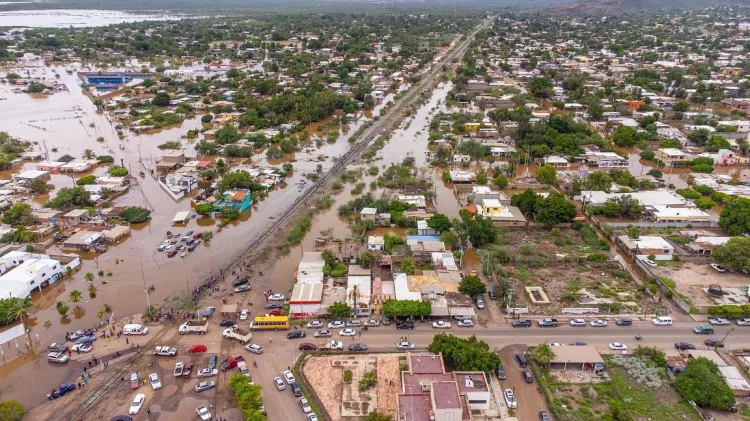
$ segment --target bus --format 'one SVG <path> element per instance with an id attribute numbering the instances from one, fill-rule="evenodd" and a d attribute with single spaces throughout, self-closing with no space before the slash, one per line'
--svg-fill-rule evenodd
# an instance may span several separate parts
<path id="1" fill-rule="evenodd" d="M 250 325 L 250 330 L 288 330 L 290 325 L 289 324 L 289 316 L 274 316 L 266 315 L 264 316 L 257 316 L 254 320 Z"/>

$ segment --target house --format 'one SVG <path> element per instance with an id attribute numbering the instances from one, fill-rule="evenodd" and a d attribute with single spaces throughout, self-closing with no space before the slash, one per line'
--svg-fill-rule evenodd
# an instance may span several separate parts
<path id="1" fill-rule="evenodd" d="M 588 166 L 602 168 L 627 168 L 629 164 L 627 159 L 613 152 L 609 152 L 587 151 L 587 152 L 578 156 L 576 160 L 581 162 L 585 162 Z"/>
<path id="2" fill-rule="evenodd" d="M 250 208 L 253 202 L 251 193 L 249 190 L 241 189 L 231 191 L 224 192 L 223 198 L 214 203 L 214 210 L 219 212 L 226 208 L 230 208 L 238 211 L 243 212 Z"/>
<path id="3" fill-rule="evenodd" d="M 360 212 L 360 216 L 362 220 L 370 220 L 375 221 L 377 217 L 377 209 L 375 208 L 365 207 L 367 208 L 363 208 Z"/>
<path id="4" fill-rule="evenodd" d="M 562 167 L 566 167 L 570 166 L 568 160 L 562 157 L 553 155 L 543 158 L 543 161 L 545 165 L 551 165 L 555 167 L 561 168 Z"/>
<path id="5" fill-rule="evenodd" d="M 550 364 L 550 370 L 561 371 L 567 371 L 571 370 L 580 371 L 599 371 L 604 369 L 605 364 L 600 354 L 593 345 L 585 345 L 581 346 L 568 346 L 552 347 L 555 355 Z"/>
<path id="6" fill-rule="evenodd" d="M 384 251 L 384 237 L 382 236 L 368 236 L 367 248 L 371 251 L 380 251 L 380 252 Z"/>
<path id="7" fill-rule="evenodd" d="M 76 233 L 63 241 L 62 250 L 82 251 L 88 251 L 93 248 L 105 238 L 103 233 L 91 231 L 83 230 Z"/>
<path id="8" fill-rule="evenodd" d="M 190 220 L 190 216 L 191 212 L 189 211 L 180 211 L 182 212 L 177 212 L 175 216 L 172 221 L 172 225 L 179 224 L 185 224 Z"/>
<path id="9" fill-rule="evenodd" d="M 449 173 L 451 181 L 455 184 L 460 184 L 473 183 L 476 177 L 473 173 L 467 171 L 457 170 L 450 170 Z"/>
<path id="10" fill-rule="evenodd" d="M 350 265 L 348 270 L 346 294 L 346 302 L 348 306 L 354 309 L 354 316 L 368 316 L 371 314 L 370 301 L 372 286 L 371 269 L 356 265 Z"/>
<path id="11" fill-rule="evenodd" d="M 429 226 L 427 220 L 418 220 L 417 223 L 417 235 L 420 236 L 435 236 L 440 234 L 434 229 Z"/>
<path id="12" fill-rule="evenodd" d="M 172 150 L 164 152 L 161 160 L 157 161 L 156 166 L 159 172 L 169 172 L 174 171 L 181 167 L 185 160 L 185 155 L 183 151 L 177 150 Z"/>
<path id="13" fill-rule="evenodd" d="M 423 209 L 426 208 L 426 199 L 424 195 L 398 195 L 397 200 L 414 206 L 419 209 Z"/>
<path id="14" fill-rule="evenodd" d="M 478 213 L 483 216 L 488 217 L 498 216 L 503 216 L 503 211 L 508 212 L 498 199 L 482 199 L 479 207 L 478 208 Z"/>
<path id="15" fill-rule="evenodd" d="M 28 170 L 13 176 L 13 180 L 17 181 L 23 184 L 27 184 L 31 182 L 36 179 L 45 180 L 45 181 L 50 179 L 50 175 L 49 171 L 35 170 Z"/>
<path id="16" fill-rule="evenodd" d="M 672 148 L 662 148 L 657 150 L 655 154 L 655 158 L 663 162 L 668 166 L 671 166 L 673 162 L 685 161 L 688 160 L 687 154 L 678 149 Z"/>
<path id="17" fill-rule="evenodd" d="M 130 234 L 130 230 L 129 226 L 125 225 L 116 225 L 107 230 L 102 232 L 107 241 L 112 242 L 116 242 Z"/>
<path id="18" fill-rule="evenodd" d="M 732 237 L 724 237 L 702 236 L 697 237 L 690 243 L 685 246 L 688 252 L 695 255 L 710 255 L 714 247 L 726 244 Z"/>
<path id="19" fill-rule="evenodd" d="M 737 164 L 737 159 L 734 152 L 726 149 L 720 149 L 716 154 L 714 158 L 714 164 L 724 166 L 729 166 Z"/>
<path id="20" fill-rule="evenodd" d="M 96 165 L 98 161 L 94 160 L 75 160 L 64 164 L 58 167 L 60 172 L 67 172 L 80 173 L 88 171 L 92 169 Z"/>
<path id="21" fill-rule="evenodd" d="M 304 252 L 296 273 L 295 276 L 297 284 L 303 283 L 312 284 L 318 283 L 322 284 L 324 276 L 323 270 L 325 265 L 325 261 L 322 256 L 322 252 Z"/>
<path id="22" fill-rule="evenodd" d="M 315 316 L 319 314 L 322 301 L 324 284 L 321 282 L 316 283 L 296 283 L 293 288 L 289 303 L 289 316 L 298 318 L 301 317 Z"/>
<path id="23" fill-rule="evenodd" d="M 29 258 L 0 277 L 0 295 L 4 298 L 25 298 L 29 296 L 33 290 L 42 288 L 63 277 L 62 265 L 59 261 L 47 258 Z"/>
<path id="24" fill-rule="evenodd" d="M 468 122 L 464 124 L 464 129 L 468 132 L 474 133 L 478 132 L 481 126 L 481 123 L 477 122 Z"/>
<path id="25" fill-rule="evenodd" d="M 653 256 L 655 260 L 672 260 L 674 252 L 674 247 L 666 240 L 662 237 L 658 236 L 641 236 L 635 240 L 625 235 L 620 235 L 617 239 L 620 244 L 633 255 L 638 256 Z"/>
<path id="26" fill-rule="evenodd" d="M 63 215 L 63 222 L 67 225 L 77 225 L 87 221 L 90 219 L 90 212 L 86 209 L 74 209 Z"/>

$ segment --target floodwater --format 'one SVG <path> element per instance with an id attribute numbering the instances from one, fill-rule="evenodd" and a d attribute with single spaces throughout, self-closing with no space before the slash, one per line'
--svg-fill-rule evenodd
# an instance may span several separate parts
<path id="1" fill-rule="evenodd" d="M 142 206 L 152 210 L 152 220 L 146 224 L 133 225 L 131 236 L 102 254 L 83 254 L 83 268 L 70 280 L 34 294 L 35 311 L 32 320 L 32 337 L 43 347 L 62 338 L 65 332 L 97 324 L 96 312 L 106 303 L 113 307 L 115 319 L 140 312 L 147 306 L 146 288 L 152 286 L 156 289 L 147 297 L 152 305 L 177 305 L 171 298 L 186 293 L 230 262 L 237 260 L 251 242 L 264 233 L 270 222 L 294 202 L 311 183 L 303 183 L 305 173 L 314 171 L 319 163 L 325 171 L 334 164 L 331 158 L 344 154 L 350 145 L 348 139 L 365 120 L 361 119 L 350 124 L 345 134 L 341 134 L 334 144 L 325 143 L 319 148 L 312 147 L 285 158 L 295 164 L 293 175 L 229 226 L 218 231 L 214 220 L 195 217 L 183 227 L 172 227 L 171 220 L 176 213 L 190 208 L 189 197 L 177 202 L 168 197 L 153 177 L 136 178 L 129 193 L 113 201 L 116 206 Z M 61 67 L 39 67 L 22 69 L 21 74 L 48 80 L 57 79 L 68 86 L 69 91 L 38 97 L 13 93 L 10 85 L 0 85 L 0 127 L 11 135 L 34 143 L 33 150 L 48 151 L 52 160 L 68 153 L 77 158 L 85 148 L 91 149 L 98 155 L 106 154 L 114 157 L 117 164 L 123 161 L 133 174 L 142 169 L 148 174 L 163 153 L 156 146 L 167 141 L 179 140 L 188 130 L 201 127 L 198 118 L 186 121 L 179 126 L 141 134 L 129 134 L 121 141 L 105 113 L 97 113 L 91 101 L 80 92 L 75 75 L 68 75 Z M 211 228 L 214 232 L 213 240 L 184 257 L 169 258 L 156 250 L 168 230 L 175 232 L 200 231 Z M 62 319 L 53 306 L 56 301 L 68 301 L 67 296 L 74 289 L 84 292 L 85 301 L 79 303 L 86 311 L 76 317 L 71 313 L 68 319 Z M 56 189 L 73 186 L 74 180 L 68 175 L 53 174 L 50 182 Z M 98 289 L 96 298 L 89 300 L 87 292 L 89 285 L 84 276 L 88 271 L 95 275 L 92 284 Z M 3 356 L 7 362 L 19 355 L 13 346 L 3 347 Z M 183 140 L 182 144 L 187 156 L 194 154 L 193 146 L 198 140 Z M 6 364 L 0 367 L 0 379 L 7 377 L 16 367 Z M 264 164 L 266 155 L 262 152 L 250 158 L 253 164 Z M 107 169 L 103 166 L 93 170 L 93 174 L 103 174 Z M 25 163 L 23 169 L 35 169 L 37 163 Z M 40 208 L 44 201 L 34 199 L 32 206 Z M 11 173 L 0 173 L 0 178 L 9 178 Z M 339 203 L 330 210 L 334 216 Z M 48 320 L 52 327 L 43 327 Z M 19 351 L 24 352 L 25 348 L 22 343 Z"/>
<path id="2" fill-rule="evenodd" d="M 146 14 L 136 14 L 120 11 L 90 10 L 72 10 L 25 10 L 0 12 L 0 26 L 18 28 L 22 27 L 43 28 L 94 27 L 133 22 L 147 21 L 180 20 L 180 17 L 170 13 L 157 11 Z"/>

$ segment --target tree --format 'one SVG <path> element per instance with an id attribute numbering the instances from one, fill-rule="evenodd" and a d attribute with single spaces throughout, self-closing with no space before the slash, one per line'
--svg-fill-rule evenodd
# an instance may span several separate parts
<path id="1" fill-rule="evenodd" d="M 466 226 L 468 237 L 474 247 L 478 248 L 486 244 L 495 242 L 497 238 L 497 229 L 493 226 L 490 218 L 485 218 L 478 215 L 473 219 L 467 221 Z"/>
<path id="2" fill-rule="evenodd" d="M 208 203 L 203 203 L 201 204 L 197 204 L 194 209 L 197 214 L 203 215 L 207 215 L 211 214 L 214 210 L 214 206 L 212 204 Z"/>
<path id="3" fill-rule="evenodd" d="M 627 227 L 627 229 L 628 237 L 632 239 L 636 239 L 640 238 L 641 231 L 640 227 L 635 225 L 632 225 Z"/>
<path id="4" fill-rule="evenodd" d="M 382 413 L 377 410 L 374 411 L 369 413 L 363 418 L 363 421 L 393 421 L 393 418 L 389 415 Z"/>
<path id="5" fill-rule="evenodd" d="M 82 158 L 88 160 L 93 159 L 96 157 L 96 153 L 93 150 L 89 149 L 85 149 L 82 153 Z"/>
<path id="6" fill-rule="evenodd" d="M 229 386 L 234 390 L 238 408 L 241 410 L 246 421 L 265 421 L 266 417 L 261 412 L 263 405 L 263 401 L 261 393 L 262 388 L 258 385 L 248 382 L 248 378 L 242 374 L 233 374 L 229 380 Z"/>
<path id="7" fill-rule="evenodd" d="M 672 111 L 675 112 L 682 112 L 682 113 L 686 112 L 690 110 L 690 105 L 688 102 L 684 101 L 679 101 L 673 105 Z"/>
<path id="8" fill-rule="evenodd" d="M 28 93 L 40 93 L 44 91 L 48 87 L 45 85 L 40 83 L 32 82 L 27 87 L 27 88 Z"/>
<path id="9" fill-rule="evenodd" d="M 93 273 L 89 272 L 88 271 L 85 275 L 85 279 L 89 282 L 92 282 L 94 278 L 95 277 Z"/>
<path id="10" fill-rule="evenodd" d="M 456 233 L 455 233 L 451 231 L 446 231 L 442 233 L 440 237 L 442 242 L 452 249 L 454 249 L 460 244 L 460 240 Z"/>
<path id="11" fill-rule="evenodd" d="M 687 400 L 695 402 L 698 406 L 707 407 L 720 410 L 729 410 L 735 403 L 735 398 L 733 392 L 726 383 L 720 374 L 716 365 L 714 362 L 704 357 L 700 357 L 696 359 L 690 359 L 684 371 L 675 379 L 674 384 L 675 389 Z"/>
<path id="12" fill-rule="evenodd" d="M 546 342 L 539 344 L 534 350 L 533 353 L 533 357 L 535 361 L 544 366 L 549 366 L 550 362 L 555 358 L 555 354 L 551 346 Z"/>
<path id="13" fill-rule="evenodd" d="M 472 297 L 486 293 L 486 287 L 485 285 L 478 276 L 464 276 L 459 285 L 459 292 L 460 292 L 469 296 Z"/>
<path id="14" fill-rule="evenodd" d="M 208 114 L 201 116 L 201 122 L 204 123 L 209 123 L 213 120 L 213 116 L 209 114 Z"/>
<path id="15" fill-rule="evenodd" d="M 634 146 L 636 142 L 636 136 L 637 132 L 634 128 L 627 126 L 621 125 L 616 129 L 612 139 L 615 145 L 628 148 Z"/>
<path id="16" fill-rule="evenodd" d="M 442 233 L 451 229 L 452 228 L 452 224 L 449 218 L 442 214 L 435 214 L 428 219 L 427 223 L 429 227 L 442 234 Z"/>
<path id="17" fill-rule="evenodd" d="M 50 191 L 55 188 L 48 184 L 43 180 L 39 178 L 34 178 L 28 185 L 29 191 L 33 194 L 43 194 Z"/>
<path id="18" fill-rule="evenodd" d="M 737 236 L 745 234 L 750 234 L 750 199 L 739 197 L 734 197 L 724 202 L 724 208 L 720 216 L 719 222 L 719 226 L 729 233 L 732 236 Z"/>
<path id="19" fill-rule="evenodd" d="M 69 308 L 64 302 L 58 301 L 56 304 L 56 309 L 59 314 L 63 317 L 67 317 L 66 316 L 69 310 Z"/>
<path id="20" fill-rule="evenodd" d="M 72 290 L 69 294 L 69 300 L 73 303 L 77 303 L 81 300 L 82 296 L 82 292 L 78 290 Z"/>
<path id="21" fill-rule="evenodd" d="M 477 171 L 475 183 L 478 185 L 487 185 L 488 181 L 487 171 L 483 168 L 481 168 Z"/>
<path id="22" fill-rule="evenodd" d="M 150 212 L 147 208 L 132 206 L 124 209 L 120 214 L 120 218 L 127 222 L 132 223 L 141 223 L 146 221 L 150 219 Z"/>
<path id="23" fill-rule="evenodd" d="M 546 164 L 538 169 L 536 173 L 536 178 L 540 183 L 551 185 L 555 183 L 556 179 L 556 169 L 553 165 Z"/>
<path id="24" fill-rule="evenodd" d="M 347 304 L 343 302 L 336 302 L 330 305 L 328 309 L 328 313 L 335 319 L 342 319 L 351 317 L 352 312 L 351 308 Z"/>
<path id="25" fill-rule="evenodd" d="M 20 421 L 24 416 L 26 412 L 25 408 L 20 402 L 13 400 L 7 400 L 0 403 L 0 419 L 4 421 Z"/>
<path id="26" fill-rule="evenodd" d="M 576 209 L 574 204 L 569 201 L 563 196 L 554 192 L 548 197 L 537 202 L 535 221 L 542 224 L 549 229 L 560 223 L 569 222 L 576 216 Z"/>
<path id="27" fill-rule="evenodd" d="M 372 267 L 372 266 L 375 261 L 375 256 L 374 252 L 370 251 L 366 251 L 357 256 L 356 261 L 357 264 L 363 267 L 369 268 Z"/>
<path id="28" fill-rule="evenodd" d="M 487 343 L 479 340 L 474 336 L 465 339 L 444 333 L 441 333 L 434 336 L 431 344 L 429 345 L 428 350 L 435 354 L 442 354 L 446 364 L 458 371 L 483 371 L 488 373 L 495 369 L 501 362 L 500 358 L 496 353 L 491 351 Z"/>
<path id="29" fill-rule="evenodd" d="M 78 186 L 71 188 L 62 188 L 55 197 L 46 203 L 43 207 L 64 210 L 68 210 L 79 207 L 88 207 L 94 205 L 90 198 L 90 194 L 82 187 Z"/>
<path id="30" fill-rule="evenodd" d="M 113 163 L 114 161 L 114 157 L 107 155 L 98 155 L 96 159 L 101 163 Z"/>
<path id="31" fill-rule="evenodd" d="M 705 145 L 706 150 L 710 152 L 715 152 L 721 149 L 730 149 L 731 146 L 727 140 L 723 137 L 718 135 L 714 135 L 709 138 Z"/>
<path id="32" fill-rule="evenodd" d="M 241 135 L 235 127 L 231 125 L 226 125 L 216 131 L 215 136 L 215 143 L 220 145 L 231 144 L 235 143 L 241 139 Z"/>
<path id="33" fill-rule="evenodd" d="M 171 99 L 168 93 L 163 92 L 159 92 L 161 93 L 157 93 L 152 99 L 150 104 L 161 107 L 166 107 L 170 105 Z"/>
<path id="34" fill-rule="evenodd" d="M 737 236 L 732 238 L 723 245 L 717 246 L 713 248 L 711 255 L 716 262 L 722 266 L 734 270 L 750 270 L 750 237 Z"/>
<path id="35" fill-rule="evenodd" d="M 415 273 L 416 269 L 416 265 L 413 259 L 409 257 L 406 257 L 402 259 L 402 260 L 398 265 L 399 271 L 408 275 L 412 275 Z"/>
<path id="36" fill-rule="evenodd" d="M 456 149 L 457 153 L 470 156 L 473 159 L 477 161 L 489 153 L 489 149 L 487 146 L 475 141 L 470 140 L 460 142 Z"/>
<path id="37" fill-rule="evenodd" d="M 529 92 L 533 95 L 538 98 L 547 98 L 551 95 L 552 91 L 552 83 L 550 79 L 546 77 L 533 77 L 529 82 Z"/>
<path id="38" fill-rule="evenodd" d="M 249 190 L 252 192 L 266 189 L 260 184 L 255 182 L 251 175 L 246 171 L 235 171 L 227 174 L 218 182 L 217 187 L 218 191 L 222 193 L 228 190 L 239 188 Z"/>
<path id="39" fill-rule="evenodd" d="M 710 132 L 705 129 L 701 129 L 694 131 L 687 136 L 687 138 L 698 146 L 704 146 L 707 142 L 709 138 Z"/>
<path id="40" fill-rule="evenodd" d="M 696 199 L 694 203 L 700 210 L 706 211 L 713 208 L 715 204 L 711 199 L 705 198 L 699 198 L 701 199 Z"/>
<path id="41" fill-rule="evenodd" d="M 125 168 L 118 166 L 113 166 L 108 171 L 110 176 L 115 177 L 124 177 L 128 175 L 129 171 Z"/>
<path id="42" fill-rule="evenodd" d="M 492 181 L 494 185 L 498 187 L 500 189 L 504 189 L 508 186 L 509 182 L 508 177 L 502 174 L 498 174 L 498 175 L 494 177 Z"/>
<path id="43" fill-rule="evenodd" d="M 383 314 L 389 317 L 426 317 L 431 315 L 431 303 L 428 301 L 402 300 L 389 299 L 384 302 L 382 308 Z"/>
<path id="44" fill-rule="evenodd" d="M 596 171 L 589 174 L 585 181 L 584 186 L 586 190 L 597 191 L 602 191 L 609 192 L 613 181 L 611 177 L 607 172 L 601 171 Z"/>
<path id="45" fill-rule="evenodd" d="M 25 203 L 18 203 L 14 205 L 4 213 L 2 219 L 4 223 L 17 227 L 21 227 L 31 225 L 36 219 L 33 214 L 33 210 L 31 206 Z"/>
<path id="46" fill-rule="evenodd" d="M 266 151 L 266 155 L 268 159 L 272 159 L 277 160 L 282 158 L 283 157 L 283 153 L 280 149 L 276 147 L 272 147 Z"/>

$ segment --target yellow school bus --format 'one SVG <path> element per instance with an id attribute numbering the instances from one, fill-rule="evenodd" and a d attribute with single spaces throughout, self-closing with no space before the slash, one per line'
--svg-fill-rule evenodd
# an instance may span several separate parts
<path id="1" fill-rule="evenodd" d="M 250 330 L 289 330 L 289 316 L 257 316 L 254 320 L 250 325 Z"/>

